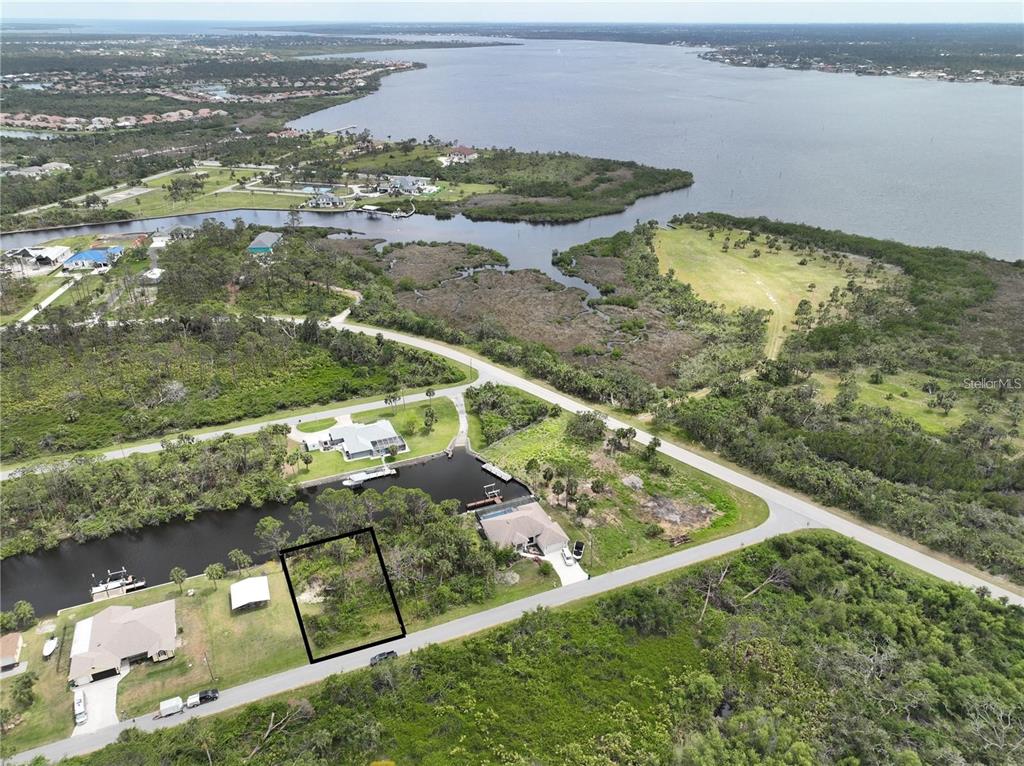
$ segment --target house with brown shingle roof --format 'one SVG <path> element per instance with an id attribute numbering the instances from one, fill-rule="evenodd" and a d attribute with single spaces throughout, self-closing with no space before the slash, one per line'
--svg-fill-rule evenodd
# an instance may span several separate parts
<path id="1" fill-rule="evenodd" d="M 121 673 L 130 663 L 148 660 L 158 662 L 172 658 L 175 653 L 177 638 L 176 610 L 174 599 L 143 607 L 111 606 L 91 617 L 81 620 L 76 624 L 71 648 L 69 679 L 75 687 Z"/>

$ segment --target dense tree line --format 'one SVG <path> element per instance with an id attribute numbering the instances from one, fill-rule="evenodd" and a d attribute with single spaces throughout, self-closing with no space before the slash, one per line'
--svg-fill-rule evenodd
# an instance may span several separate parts
<path id="1" fill-rule="evenodd" d="M 117 440 L 130 440 L 267 414 L 283 408 L 330 402 L 411 387 L 458 382 L 463 375 L 444 359 L 379 338 L 321 327 L 314 320 L 301 324 L 247 316 L 237 317 L 184 316 L 166 320 L 86 325 L 56 324 L 37 328 L 17 327 L 4 330 L 0 358 L 5 400 L 2 454 L 6 459 L 100 447 Z"/>
<path id="2" fill-rule="evenodd" d="M 255 436 L 225 436 L 204 442 L 184 437 L 166 441 L 162 451 L 149 455 L 133 455 L 125 459 L 105 461 L 97 458 L 80 457 L 4 480 L 0 503 L 5 533 L 0 551 L 4 557 L 29 552 L 41 547 L 52 547 L 68 537 L 80 542 L 179 518 L 190 519 L 200 511 L 233 509 L 247 503 L 255 505 L 287 499 L 294 490 L 282 474 L 286 453 L 281 427 L 268 427 Z"/>
<path id="3" fill-rule="evenodd" d="M 453 607 L 481 602 L 494 593 L 496 569 L 516 559 L 515 553 L 496 549 L 481 539 L 472 516 L 459 516 L 457 501 L 435 502 L 422 490 L 392 487 L 381 493 L 371 489 L 357 494 L 348 489 L 326 489 L 316 497 L 324 526 L 318 526 L 302 506 L 295 511 L 298 544 L 374 526 L 388 573 L 404 616 L 422 619 L 442 613 Z M 374 588 L 387 593 L 377 575 L 376 553 L 367 538 L 342 546 L 313 546 L 293 555 L 289 553 L 289 572 L 295 572 L 300 591 L 313 585 L 325 594 L 324 615 L 310 624 L 324 646 L 362 625 L 369 610 L 379 609 L 382 603 Z M 282 548 L 288 540 L 274 538 L 273 547 Z"/>
<path id="4" fill-rule="evenodd" d="M 394 663 L 332 677 L 298 695 L 254 704 L 235 712 L 152 733 L 126 732 L 117 744 L 70 761 L 77 766 L 129 761 L 144 766 L 161 763 L 302 764 L 366 763 L 378 759 L 432 766 L 451 763 L 453 754 L 472 763 L 696 766 L 727 764 L 881 766 L 938 763 L 1019 764 L 1024 703 L 1019 667 L 1024 660 L 1024 621 L 1021 609 L 909 572 L 843 538 L 824 532 L 777 538 L 716 561 L 691 568 L 659 584 L 637 586 L 564 611 L 540 611 L 458 644 L 428 647 Z M 282 727 L 266 735 L 271 714 Z"/>
<path id="5" fill-rule="evenodd" d="M 620 212 L 641 197 L 687 187 L 693 184 L 693 175 L 685 170 L 656 168 L 634 162 L 587 157 L 569 153 L 522 152 L 511 148 L 482 150 L 478 159 L 442 166 L 436 158 L 445 151 L 413 153 L 416 143 L 410 140 L 371 155 L 362 164 L 358 157 L 349 164 L 353 169 L 377 173 L 417 175 L 457 183 L 494 185 L 501 194 L 494 196 L 476 195 L 472 205 L 423 197 L 416 199 L 417 211 L 447 217 L 458 212 L 473 220 L 526 221 L 541 223 L 572 222 L 594 216 Z M 384 204 L 388 209 L 402 203 Z"/>

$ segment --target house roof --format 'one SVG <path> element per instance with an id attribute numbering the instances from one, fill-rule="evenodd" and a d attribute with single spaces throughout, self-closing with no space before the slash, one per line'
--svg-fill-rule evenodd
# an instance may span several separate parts
<path id="1" fill-rule="evenodd" d="M 230 586 L 230 601 L 232 611 L 252 604 L 270 601 L 269 581 L 267 576 L 255 576 L 236 582 Z"/>
<path id="2" fill-rule="evenodd" d="M 404 440 L 399 436 L 390 422 L 382 419 L 370 424 L 358 424 L 332 429 L 330 433 L 331 437 L 342 439 L 346 453 L 358 453 L 366 451 L 383 451 L 393 444 L 401 448 L 405 445 Z"/>
<path id="3" fill-rule="evenodd" d="M 144 654 L 149 658 L 174 654 L 177 631 L 175 602 L 170 600 L 143 607 L 112 606 L 76 624 L 72 642 L 69 678 L 73 680 L 118 668 L 123 660 Z"/>
<path id="4" fill-rule="evenodd" d="M 14 664 L 18 662 L 23 643 L 22 634 L 17 632 L 11 632 L 0 637 L 0 666 L 5 666 Z"/>
<path id="5" fill-rule="evenodd" d="M 249 248 L 271 248 L 284 236 L 280 233 L 267 231 L 260 234 L 250 243 Z"/>
<path id="6" fill-rule="evenodd" d="M 69 258 L 65 263 L 70 264 L 83 262 L 104 263 L 109 263 L 110 253 L 105 249 L 91 249 L 77 253 Z"/>
<path id="7" fill-rule="evenodd" d="M 449 151 L 449 155 L 454 155 L 469 156 L 477 153 L 476 149 L 462 145 L 460 145 L 453 148 Z"/>
<path id="8" fill-rule="evenodd" d="M 568 544 L 568 537 L 557 523 L 552 520 L 538 503 L 532 501 L 506 513 L 481 518 L 480 523 L 486 537 L 498 547 L 514 547 L 528 544 L 532 540 L 543 550 Z"/>

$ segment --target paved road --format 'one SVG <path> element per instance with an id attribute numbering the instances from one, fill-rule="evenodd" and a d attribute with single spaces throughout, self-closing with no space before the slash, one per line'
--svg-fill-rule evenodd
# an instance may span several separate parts
<path id="1" fill-rule="evenodd" d="M 388 647 L 404 653 L 478 632 L 513 620 L 538 607 L 556 607 L 743 548 L 781 534 L 814 527 L 833 530 L 942 579 L 970 587 L 987 586 L 993 595 L 1024 606 L 1024 597 L 1018 591 L 966 571 L 931 554 L 838 515 L 826 509 L 676 445 L 663 441 L 658 451 L 765 499 L 770 517 L 756 528 L 504 605 L 408 635 Z M 191 717 L 213 714 L 320 680 L 332 674 L 363 667 L 380 646 L 328 661 L 300 667 L 225 690 L 218 701 L 167 719 L 148 718 L 126 721 L 97 732 L 62 740 L 16 756 L 11 763 L 23 763 L 40 754 L 50 760 L 98 749 L 114 741 L 122 730 L 135 726 L 146 731 L 176 725 Z M 514 386 L 574 413 L 591 409 L 586 404 L 445 344 L 388 330 L 347 322 L 348 311 L 330 321 L 333 326 L 384 337 L 438 354 L 477 369 L 480 382 L 491 381 Z M 379 407 L 382 403 L 372 402 L 274 421 L 292 425 L 302 419 L 341 415 Z M 212 438 L 221 433 L 249 433 L 265 426 L 266 422 L 215 431 L 198 438 Z M 124 449 L 124 453 L 159 451 L 159 443 Z M 654 436 L 638 429 L 637 441 L 646 445 Z M 439 390 L 438 394 L 460 395 L 465 386 Z M 626 423 L 609 417 L 609 428 L 626 427 Z M 407 396 L 408 401 L 423 401 L 425 394 Z M 120 449 L 106 456 L 118 457 Z"/>
<path id="2" fill-rule="evenodd" d="M 674 444 L 663 441 L 659 449 L 662 453 L 764 499 L 775 514 L 782 515 L 793 528 L 819 527 L 833 530 L 944 580 L 973 588 L 985 586 L 997 597 L 1005 597 L 1013 603 L 1024 605 L 1024 594 L 1011 585 L 967 571 L 938 557 L 935 553 L 923 550 L 839 515 L 822 507 Z M 479 372 L 481 380 L 489 380 L 516 387 L 574 413 L 592 409 L 584 403 L 473 356 L 456 347 L 406 334 L 348 322 L 346 314 L 331 320 L 332 325 L 367 334 L 381 334 L 386 338 L 427 350 L 464 364 L 470 365 Z M 650 433 L 637 429 L 637 441 L 645 445 L 654 437 Z M 607 426 L 613 429 L 632 425 L 609 416 Z"/>
<path id="3" fill-rule="evenodd" d="M 70 289 L 83 277 L 80 273 L 72 276 L 70 280 L 49 295 L 38 304 L 39 308 L 34 308 L 25 314 L 22 318 L 17 321 L 18 324 L 27 324 L 44 309 Z"/>
<path id="4" fill-rule="evenodd" d="M 410 634 L 403 639 L 334 659 L 300 667 L 221 691 L 220 700 L 164 719 L 138 718 L 89 734 L 83 734 L 34 749 L 15 756 L 9 763 L 24 763 L 40 755 L 50 760 L 90 752 L 114 742 L 123 730 L 134 727 L 147 731 L 178 725 L 191 718 L 207 716 L 319 681 L 334 674 L 366 667 L 371 656 L 385 649 L 392 649 L 401 654 L 482 631 L 515 620 L 523 614 L 541 607 L 555 607 L 622 587 L 763 541 L 774 536 L 800 529 L 786 513 L 777 513 L 771 506 L 768 520 L 757 528 L 576 583 L 568 585 Z"/>
<path id="5" fill-rule="evenodd" d="M 191 434 L 197 442 L 215 439 L 226 434 L 243 435 L 256 433 L 269 425 L 283 424 L 293 428 L 301 422 L 331 417 L 337 418 L 362 412 L 383 408 L 388 406 L 382 399 L 358 404 L 338 407 L 296 416 L 290 416 L 200 433 Z M 105 459 L 120 459 L 132 454 L 154 453 L 163 450 L 161 441 L 153 441 L 108 450 L 96 456 Z M 454 402 L 461 401 L 461 394 L 470 384 L 436 389 L 436 395 L 450 398 Z M 403 398 L 404 403 L 414 403 L 428 400 L 425 393 L 407 394 Z M 17 468 L 0 470 L 0 481 L 5 480 L 25 469 Z M 39 469 L 44 468 L 46 464 L 42 464 L 33 467 Z"/>

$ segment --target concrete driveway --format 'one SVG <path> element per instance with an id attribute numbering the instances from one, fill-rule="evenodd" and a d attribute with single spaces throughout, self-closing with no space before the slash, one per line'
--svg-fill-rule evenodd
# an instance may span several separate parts
<path id="1" fill-rule="evenodd" d="M 568 585 L 588 580 L 588 576 L 578 561 L 569 567 L 563 559 L 560 551 L 555 552 L 544 556 L 542 558 L 552 564 L 561 581 L 562 586 Z"/>
<path id="2" fill-rule="evenodd" d="M 75 727 L 71 736 L 76 736 L 93 733 L 107 727 L 115 725 L 119 722 L 116 707 L 118 682 L 128 673 L 123 674 L 91 683 L 80 688 L 85 692 L 87 720 L 84 724 Z M 72 704 L 69 699 L 67 715 L 72 715 Z"/>

